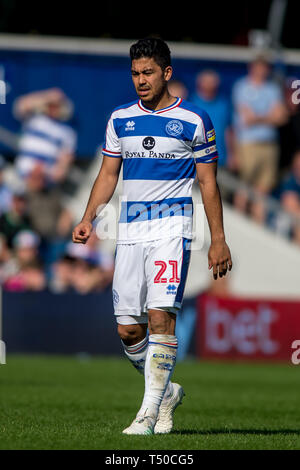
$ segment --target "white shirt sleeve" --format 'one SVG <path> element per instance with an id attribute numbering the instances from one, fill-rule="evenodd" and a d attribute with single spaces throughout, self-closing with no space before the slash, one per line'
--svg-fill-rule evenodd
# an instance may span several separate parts
<path id="1" fill-rule="evenodd" d="M 112 115 L 109 120 L 107 126 L 105 136 L 105 140 L 102 151 L 103 154 L 112 157 L 118 157 L 120 158 L 122 156 L 120 142 L 116 133 L 115 127 L 114 126 L 114 122 L 113 115 Z"/>

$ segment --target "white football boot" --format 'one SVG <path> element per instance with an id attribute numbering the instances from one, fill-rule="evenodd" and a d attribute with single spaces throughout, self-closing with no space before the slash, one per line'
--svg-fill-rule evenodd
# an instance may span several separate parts
<path id="1" fill-rule="evenodd" d="M 147 416 L 137 415 L 131 425 L 122 431 L 123 434 L 132 435 L 150 435 L 154 434 L 154 430 L 155 420 L 152 416 Z"/>
<path id="2" fill-rule="evenodd" d="M 154 429 L 154 434 L 164 434 L 168 433 L 172 430 L 173 424 L 173 415 L 175 410 L 182 402 L 182 400 L 185 395 L 183 388 L 179 384 L 173 383 L 173 393 L 170 398 L 164 399 L 160 405 L 158 417 Z"/>

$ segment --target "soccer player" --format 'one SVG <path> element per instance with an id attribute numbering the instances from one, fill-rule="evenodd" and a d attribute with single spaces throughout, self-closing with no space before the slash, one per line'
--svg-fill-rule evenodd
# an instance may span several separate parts
<path id="1" fill-rule="evenodd" d="M 145 378 L 145 391 L 142 404 L 133 422 L 123 433 L 134 434 L 168 433 L 172 430 L 174 409 L 181 403 L 184 393 L 181 386 L 170 381 L 176 362 L 177 339 L 175 333 L 176 315 L 181 306 L 190 258 L 190 245 L 192 237 L 192 184 L 197 173 L 211 236 L 211 244 L 208 255 L 209 265 L 215 279 L 224 276 L 232 266 L 230 251 L 225 241 L 222 217 L 222 205 L 216 179 L 217 154 L 214 129 L 207 113 L 182 99 L 169 94 L 167 85 L 172 75 L 170 52 L 167 44 L 160 39 L 146 38 L 132 45 L 130 50 L 132 79 L 139 99 L 131 103 L 115 108 L 108 122 L 101 169 L 94 183 L 84 216 L 73 232 L 73 242 L 85 243 L 90 236 L 97 209 L 101 205 L 108 203 L 114 193 L 122 162 L 123 166 L 123 190 L 126 200 L 122 203 L 117 244 L 115 270 L 113 284 L 113 298 L 118 330 L 126 355 L 133 365 Z"/>

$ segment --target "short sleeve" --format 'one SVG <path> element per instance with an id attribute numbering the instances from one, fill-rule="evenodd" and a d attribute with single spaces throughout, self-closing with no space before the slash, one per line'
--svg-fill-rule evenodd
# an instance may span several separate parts
<path id="1" fill-rule="evenodd" d="M 109 120 L 107 126 L 105 135 L 105 139 L 102 151 L 103 154 L 112 157 L 120 157 L 122 156 L 120 143 L 114 127 L 114 124 L 113 115 L 112 115 Z"/>
<path id="2" fill-rule="evenodd" d="M 195 162 L 198 163 L 210 163 L 217 160 L 218 156 L 216 142 L 216 137 L 214 128 L 210 118 L 207 113 L 203 111 L 204 112 L 200 115 L 201 120 L 197 126 L 192 143 Z"/>

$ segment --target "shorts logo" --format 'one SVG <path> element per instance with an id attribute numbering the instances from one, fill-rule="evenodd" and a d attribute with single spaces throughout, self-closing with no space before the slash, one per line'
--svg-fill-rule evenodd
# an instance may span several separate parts
<path id="1" fill-rule="evenodd" d="M 177 289 L 178 288 L 174 285 L 168 285 L 167 288 L 167 295 L 170 294 L 174 294 L 175 296 Z"/>
<path id="2" fill-rule="evenodd" d="M 178 120 L 172 120 L 167 123 L 165 128 L 167 133 L 172 136 L 176 137 L 182 134 L 183 130 L 183 126 L 182 123 Z"/>
<path id="3" fill-rule="evenodd" d="M 149 137 L 145 137 L 142 143 L 143 147 L 147 150 L 150 150 L 154 148 L 155 144 L 155 139 L 153 137 L 147 136 Z"/>
<path id="4" fill-rule="evenodd" d="M 214 140 L 215 140 L 215 130 L 213 129 L 211 130 L 206 133 L 208 143 L 209 142 L 210 142 Z"/>
<path id="5" fill-rule="evenodd" d="M 119 295 L 115 289 L 113 289 L 112 292 L 113 300 L 113 304 L 116 305 L 118 304 L 119 300 Z"/>

